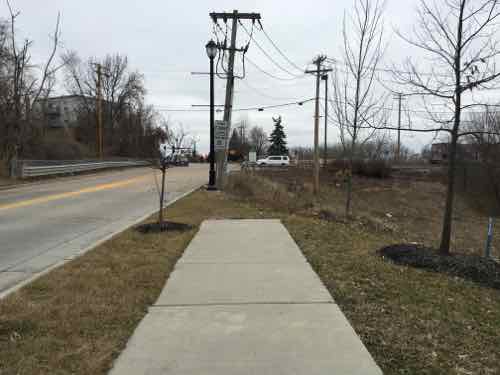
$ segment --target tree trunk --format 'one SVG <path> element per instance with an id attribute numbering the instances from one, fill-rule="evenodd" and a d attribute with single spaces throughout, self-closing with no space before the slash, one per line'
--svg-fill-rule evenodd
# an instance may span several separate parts
<path id="1" fill-rule="evenodd" d="M 447 178 L 448 176 L 445 211 L 443 221 L 442 235 L 441 236 L 440 253 L 444 255 L 450 255 L 450 250 L 452 227 L 452 220 L 455 191 L 456 158 L 457 148 L 457 142 L 458 138 L 455 132 L 452 135 L 452 140 L 450 146 L 448 171 Z"/>
<path id="2" fill-rule="evenodd" d="M 440 253 L 444 255 L 450 255 L 450 249 L 452 229 L 453 212 L 453 208 L 455 192 L 455 183 L 456 165 L 458 137 L 461 121 L 461 116 L 462 88 L 461 84 L 462 72 L 462 49 L 463 27 L 463 16 L 466 2 L 464 0 L 460 6 L 460 12 L 458 24 L 456 48 L 454 62 L 455 86 L 455 96 L 454 100 L 455 114 L 453 129 L 451 133 L 451 141 L 449 153 L 449 163 L 445 211 L 443 221 L 440 249 Z"/>
<path id="3" fill-rule="evenodd" d="M 349 161 L 349 167 L 347 179 L 347 192 L 346 205 L 346 209 L 345 213 L 346 217 L 349 217 L 351 213 L 352 195 L 352 189 L 353 167 L 355 155 L 356 138 L 355 138 L 357 135 L 355 130 L 353 137 L 351 145 L 351 149 Z"/>
<path id="4" fill-rule="evenodd" d="M 349 174 L 347 180 L 347 193 L 346 204 L 345 213 L 346 217 L 349 217 L 350 215 L 351 210 L 352 192 L 352 166 L 350 166 L 349 170 Z"/>
<path id="5" fill-rule="evenodd" d="M 159 223 L 160 232 L 161 230 L 162 232 L 164 228 L 163 211 L 164 202 L 165 184 L 166 166 L 165 163 L 162 167 L 162 181 L 160 199 Z"/>

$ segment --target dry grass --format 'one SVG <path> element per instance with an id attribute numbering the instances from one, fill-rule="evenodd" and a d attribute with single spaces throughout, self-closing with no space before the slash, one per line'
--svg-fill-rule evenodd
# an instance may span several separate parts
<path id="1" fill-rule="evenodd" d="M 371 228 L 352 223 L 331 223 L 315 219 L 294 216 L 285 221 L 287 227 L 377 362 L 386 374 L 500 374 L 500 292 L 444 275 L 393 265 L 376 256 L 374 250 L 398 240 L 391 235 L 375 231 Z"/>
<path id="2" fill-rule="evenodd" d="M 442 186 L 431 182 L 371 181 L 364 180 L 357 183 L 355 199 L 357 218 L 348 221 L 340 220 L 343 201 L 342 193 L 333 187 L 324 190 L 321 198 L 312 209 L 289 214 L 286 204 L 281 211 L 286 213 L 283 221 L 322 280 L 386 375 L 390 374 L 500 374 L 500 292 L 449 276 L 395 265 L 384 261 L 376 255 L 375 251 L 390 244 L 412 240 L 433 243 L 439 230 Z M 479 249 L 473 245 L 481 242 L 482 224 L 472 210 L 462 206 L 467 225 L 461 223 L 465 232 L 462 237 L 455 235 L 455 245 L 463 249 L 464 244 L 470 244 L 472 252 Z M 319 220 L 320 206 L 333 211 L 333 221 Z M 246 200 L 259 206 L 268 200 L 264 194 Z M 277 180 L 282 182 L 280 189 L 285 189 L 288 182 L 282 174 Z M 387 218 L 386 213 L 392 213 L 392 218 Z M 253 184 L 249 178 L 246 183 Z"/>
<path id="3" fill-rule="evenodd" d="M 438 246 L 441 233 L 444 206 L 445 188 L 440 182 L 423 179 L 414 180 L 407 178 L 371 179 L 355 177 L 353 188 L 353 208 L 354 220 L 395 234 L 401 242 L 415 242 L 432 247 Z M 343 218 L 345 209 L 345 190 L 334 177 L 326 174 L 322 175 L 321 196 L 316 200 L 311 194 L 311 170 L 294 169 L 287 171 L 273 172 L 265 171 L 257 176 L 259 183 L 250 183 L 259 193 L 252 195 L 252 199 L 265 204 L 270 204 L 274 207 L 308 216 L 314 216 L 323 211 L 328 211 L 332 217 Z M 486 237 L 488 218 L 472 207 L 458 194 L 455 201 L 452 243 L 452 252 L 456 252 L 479 255 L 483 253 Z M 500 259 L 500 234 L 494 238 L 492 250 L 493 255 Z M 274 191 L 280 192 L 279 199 L 275 199 L 274 192 L 261 188 L 272 183 Z M 245 185 L 245 179 L 253 179 L 249 176 L 240 176 L 240 185 Z M 245 193 L 237 188 L 232 190 L 240 196 Z"/>
<path id="4" fill-rule="evenodd" d="M 86 375 L 106 374 L 114 359 L 124 347 L 133 330 L 146 313 L 148 307 L 155 301 L 175 263 L 196 231 L 143 235 L 131 229 L 109 241 L 96 249 L 40 278 L 18 292 L 0 301 L 0 375 L 49 374 L 79 374 Z M 208 218 L 221 217 L 235 218 L 242 217 L 261 217 L 264 212 L 231 202 L 219 193 L 212 193 L 208 199 L 207 192 L 200 191 L 185 199 L 178 202 L 168 210 L 168 219 L 195 225 Z"/>

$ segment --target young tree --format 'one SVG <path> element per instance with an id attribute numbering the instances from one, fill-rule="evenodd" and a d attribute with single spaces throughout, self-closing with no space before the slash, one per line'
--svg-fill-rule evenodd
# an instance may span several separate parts
<path id="1" fill-rule="evenodd" d="M 381 98 L 379 93 L 375 93 L 376 71 L 380 63 L 383 53 L 383 4 L 378 0 L 354 0 L 354 11 L 352 17 L 344 16 L 343 27 L 343 54 L 346 64 L 347 70 L 341 74 L 338 68 L 334 69 L 333 90 L 334 99 L 333 103 L 335 119 L 340 131 L 340 138 L 345 152 L 348 156 L 347 193 L 345 210 L 346 216 L 350 215 L 352 199 L 352 177 L 353 163 L 358 153 L 358 148 L 370 140 L 375 133 L 375 129 L 370 128 L 370 124 L 378 124 L 383 121 L 384 114 L 383 110 L 385 98 Z"/>
<path id="2" fill-rule="evenodd" d="M 440 253 L 449 255 L 452 230 L 452 222 L 458 149 L 457 147 L 460 137 L 485 133 L 481 131 L 462 129 L 462 111 L 481 105 L 473 94 L 479 90 L 492 88 L 500 76 L 495 60 L 500 54 L 500 34 L 498 24 L 500 13 L 500 0 L 436 0 L 432 3 L 427 0 L 420 0 L 417 24 L 410 37 L 399 35 L 411 45 L 424 52 L 431 64 L 431 74 L 422 74 L 417 68 L 417 64 L 410 59 L 406 63 L 404 69 L 395 72 L 396 78 L 412 90 L 411 94 L 422 96 L 425 104 L 429 97 L 444 104 L 451 110 L 449 116 L 440 116 L 428 110 L 429 115 L 436 125 L 431 128 L 409 129 L 410 131 L 427 132 L 447 132 L 450 136 L 449 158 L 446 199 L 440 247 Z"/>
<path id="3" fill-rule="evenodd" d="M 255 126 L 251 128 L 249 136 L 250 140 L 250 146 L 253 148 L 257 155 L 257 158 L 261 157 L 264 153 L 268 144 L 268 137 L 263 128 L 258 126 Z"/>
<path id="4" fill-rule="evenodd" d="M 268 155 L 288 155 L 289 151 L 287 147 L 286 136 L 282 122 L 282 117 L 280 116 L 277 118 L 272 118 L 274 122 L 274 129 L 269 138 L 270 145 L 268 149 Z"/>

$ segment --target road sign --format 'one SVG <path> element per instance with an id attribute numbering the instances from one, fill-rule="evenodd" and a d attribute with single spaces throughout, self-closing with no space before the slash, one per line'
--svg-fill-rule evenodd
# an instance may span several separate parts
<path id="1" fill-rule="evenodd" d="M 249 154 L 249 160 L 247 160 L 251 163 L 255 163 L 257 160 L 257 155 L 255 151 L 251 151 Z"/>
<path id="2" fill-rule="evenodd" d="M 215 121 L 214 133 L 215 133 L 214 143 L 214 147 L 215 151 L 224 151 L 226 148 L 228 133 L 229 128 L 228 130 L 227 124 L 223 121 Z"/>

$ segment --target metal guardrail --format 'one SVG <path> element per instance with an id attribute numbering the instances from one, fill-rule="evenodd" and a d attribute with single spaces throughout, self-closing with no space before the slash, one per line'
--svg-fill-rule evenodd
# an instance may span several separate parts
<path id="1" fill-rule="evenodd" d="M 25 178 L 74 173 L 112 168 L 130 167 L 151 165 L 151 163 L 147 161 L 141 160 L 106 161 L 32 161 L 22 160 L 17 162 L 16 173 L 18 178 Z"/>

